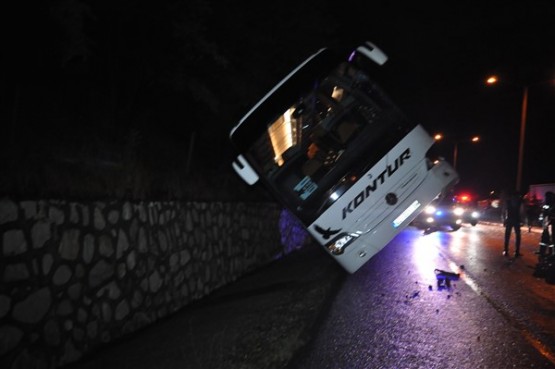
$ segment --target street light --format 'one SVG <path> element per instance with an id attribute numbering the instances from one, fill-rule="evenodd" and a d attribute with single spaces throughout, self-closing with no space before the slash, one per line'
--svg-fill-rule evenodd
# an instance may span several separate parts
<path id="1" fill-rule="evenodd" d="M 468 142 L 473 143 L 479 142 L 480 138 L 479 136 L 471 136 L 473 137 L 462 139 L 456 139 L 450 140 L 454 143 L 453 156 L 453 167 L 456 171 L 457 164 L 458 154 L 458 147 L 459 143 L 464 143 Z M 438 133 L 434 135 L 434 139 L 435 141 L 439 141 L 443 139 L 444 138 L 442 134 Z"/>
<path id="2" fill-rule="evenodd" d="M 523 158 L 524 150 L 525 135 L 527 119 L 528 97 L 528 85 L 523 87 L 522 101 L 521 104 L 521 117 L 520 132 L 519 141 L 518 162 L 517 166 L 516 191 L 521 191 Z M 497 76 L 493 75 L 486 78 L 486 84 L 491 85 L 498 83 L 499 79 Z M 534 84 L 540 84 L 553 81 L 554 80 L 549 80 L 545 81 L 542 81 Z"/>

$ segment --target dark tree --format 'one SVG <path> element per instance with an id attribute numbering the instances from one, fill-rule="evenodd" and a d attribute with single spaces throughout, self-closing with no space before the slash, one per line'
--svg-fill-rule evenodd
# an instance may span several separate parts
<path id="1" fill-rule="evenodd" d="M 228 143 L 228 133 L 243 113 L 298 63 L 319 48 L 333 42 L 336 26 L 326 12 L 325 2 L 316 7 L 309 3 L 284 2 L 244 4 L 230 1 L 188 0 L 172 0 L 156 3 L 147 1 L 60 0 L 43 2 L 37 9 L 19 9 L 23 20 L 14 31 L 18 36 L 9 47 L 9 65 L 3 71 L 3 118 L 9 125 L 2 149 L 0 192 L 5 195 L 25 197 L 97 197 L 175 198 L 213 196 L 213 188 L 234 181 L 230 168 L 233 152 Z M 200 194 L 199 188 L 210 188 L 209 195 Z"/>

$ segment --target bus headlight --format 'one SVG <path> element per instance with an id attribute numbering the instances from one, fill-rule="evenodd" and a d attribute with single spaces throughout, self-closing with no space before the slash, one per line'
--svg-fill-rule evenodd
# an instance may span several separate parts
<path id="1" fill-rule="evenodd" d="M 338 255 L 343 254 L 345 249 L 355 240 L 360 236 L 356 233 L 341 233 L 340 235 L 327 245 L 327 249 L 334 255 Z"/>

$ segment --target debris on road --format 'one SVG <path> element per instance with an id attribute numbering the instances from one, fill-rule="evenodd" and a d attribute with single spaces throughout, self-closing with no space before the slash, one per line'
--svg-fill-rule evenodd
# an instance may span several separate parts
<path id="1" fill-rule="evenodd" d="M 454 273 L 439 269 L 435 269 L 434 271 L 436 275 L 437 283 L 438 290 L 445 289 L 445 288 L 450 289 L 451 287 L 451 281 L 453 280 L 457 280 L 461 277 L 459 273 Z"/>

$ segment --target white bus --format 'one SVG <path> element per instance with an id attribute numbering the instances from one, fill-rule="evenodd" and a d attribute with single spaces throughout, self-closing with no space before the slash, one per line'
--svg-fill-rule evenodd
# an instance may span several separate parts
<path id="1" fill-rule="evenodd" d="M 368 42 L 343 54 L 324 48 L 312 55 L 285 77 L 250 110 L 231 131 L 230 138 L 239 154 L 232 164 L 236 172 L 250 185 L 260 182 L 305 226 L 307 230 L 348 272 L 353 273 L 384 247 L 402 230 L 431 202 L 458 182 L 458 173 L 445 161 L 433 162 L 426 156 L 434 141 L 422 126 L 407 119 L 370 76 L 368 71 L 387 61 L 387 56 L 372 43 Z"/>

